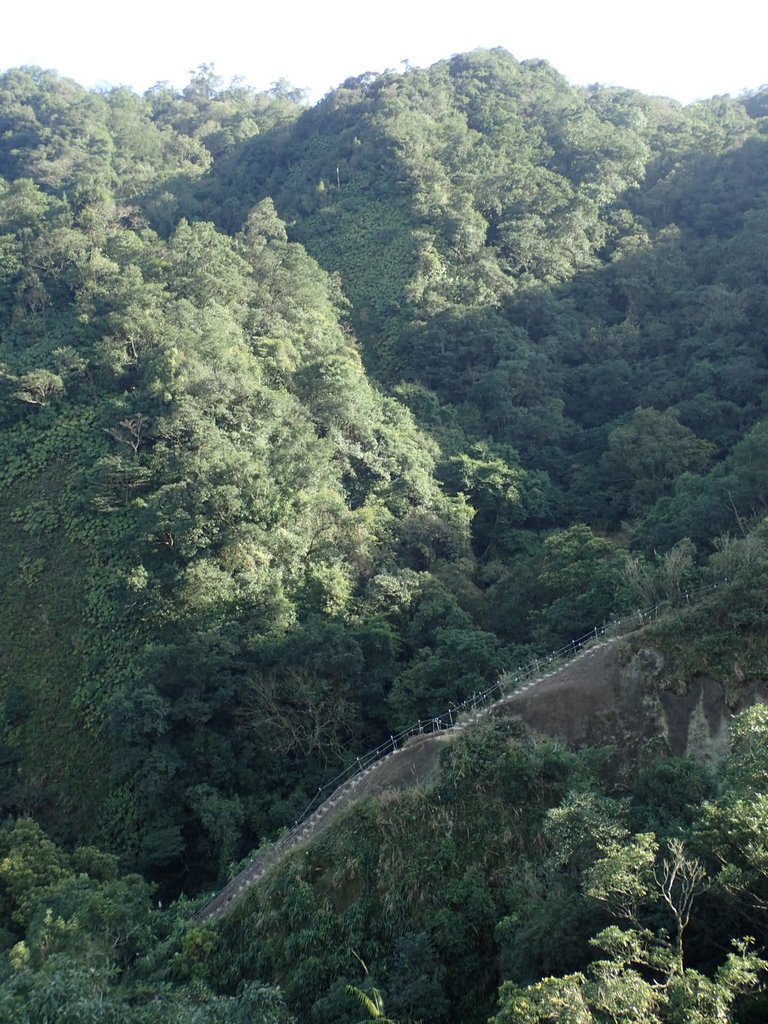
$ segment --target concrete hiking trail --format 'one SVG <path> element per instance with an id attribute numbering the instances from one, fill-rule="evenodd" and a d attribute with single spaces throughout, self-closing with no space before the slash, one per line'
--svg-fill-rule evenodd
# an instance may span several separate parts
<path id="1" fill-rule="evenodd" d="M 215 921 L 228 911 L 255 882 L 290 851 L 310 841 L 361 798 L 377 795 L 386 791 L 407 789 L 427 779 L 436 766 L 442 745 L 453 740 L 461 730 L 470 727 L 482 716 L 517 715 L 536 731 L 578 746 L 590 741 L 589 721 L 599 717 L 607 699 L 614 699 L 619 682 L 620 664 L 618 644 L 622 637 L 615 637 L 592 645 L 572 659 L 474 714 L 467 720 L 440 731 L 415 736 L 399 749 L 386 755 L 338 787 L 308 819 L 277 842 L 233 878 L 196 916 L 199 923 Z"/>

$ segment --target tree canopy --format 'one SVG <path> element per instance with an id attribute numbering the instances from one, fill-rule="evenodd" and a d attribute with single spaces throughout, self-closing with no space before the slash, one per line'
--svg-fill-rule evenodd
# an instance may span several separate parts
<path id="1" fill-rule="evenodd" d="M 475 1021 L 492 1014 L 502 974 L 507 978 L 496 1020 L 611 1020 L 634 1004 L 637 1020 L 750 1020 L 764 914 L 759 718 L 742 718 L 717 793 L 693 767 L 651 765 L 626 799 L 583 757 L 524 738 L 484 734 L 447 758 L 434 792 L 360 813 L 361 832 L 422 814 L 424 836 L 360 854 L 360 874 L 344 876 L 342 838 L 310 877 L 293 861 L 259 898 L 265 924 L 234 974 L 231 944 L 193 925 L 183 899 L 224 880 L 231 865 L 293 821 L 329 776 L 404 724 L 440 713 L 526 658 L 543 656 L 613 616 L 663 600 L 674 610 L 657 634 L 675 687 L 712 674 L 735 709 L 751 700 L 765 666 L 768 383 L 768 113 L 764 91 L 683 105 L 623 88 L 573 88 L 552 66 L 493 49 L 457 55 L 426 68 L 351 77 L 312 107 L 284 80 L 263 94 L 202 64 L 181 91 L 161 82 L 140 96 L 125 88 L 89 91 L 54 72 L 28 66 L 0 74 L 0 509 L 5 529 L 0 561 L 0 956 L 0 1018 L 57 1020 L 265 1020 L 353 1020 L 347 984 L 396 1018 Z M 440 802 L 473 759 L 490 766 L 508 852 L 475 802 L 448 812 Z M 637 905 L 627 926 L 611 902 L 632 869 Z M 728 577 L 729 589 L 687 609 L 690 592 Z M 182 899 L 168 916 L 152 912 L 150 884 L 162 900 Z M 367 981 L 351 971 L 348 948 L 372 967 Z M 566 857 L 561 832 L 567 821 L 578 840 Z M 683 779 L 695 787 L 695 806 L 682 804 Z M 146 957 L 146 975 L 127 966 L 128 955 Z M 494 849 L 508 870 L 507 882 L 492 870 Z M 711 939 L 719 913 L 727 940 Z M 78 949 L 95 951 L 90 975 Z"/>

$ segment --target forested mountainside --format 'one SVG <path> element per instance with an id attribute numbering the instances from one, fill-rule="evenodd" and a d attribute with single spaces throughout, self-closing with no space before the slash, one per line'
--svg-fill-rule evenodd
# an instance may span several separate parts
<path id="1" fill-rule="evenodd" d="M 766 676 L 768 526 L 768 91 L 687 105 L 616 88 L 573 89 L 550 65 L 491 50 L 457 56 L 428 68 L 350 79 L 312 108 L 285 82 L 264 95 L 201 66 L 185 89 L 87 91 L 54 73 L 27 67 L 0 75 L 0 581 L 0 901 L 6 957 L 0 1020 L 209 1021 L 357 1020 L 364 1009 L 343 988 L 360 980 L 351 949 L 368 963 L 399 1020 L 480 1022 L 493 1012 L 499 983 L 534 984 L 545 974 L 572 972 L 533 991 L 506 989 L 497 1020 L 613 1020 L 635 1001 L 638 1021 L 731 1020 L 731 1005 L 762 969 L 746 945 L 729 955 L 730 939 L 765 941 L 765 840 L 760 817 L 767 764 L 764 722 L 756 712 L 737 721 L 737 748 L 723 771 L 670 760 L 661 736 L 638 779 L 617 779 L 589 752 L 572 753 L 499 726 L 453 747 L 430 790 L 364 809 L 305 862 L 290 859 L 253 897 L 236 933 L 194 927 L 185 899 L 224 880 L 232 863 L 289 824 L 337 767 L 417 718 L 437 714 L 532 655 L 543 655 L 609 617 L 728 578 L 730 585 L 661 628 L 662 688 L 712 676 L 736 709 Z M 679 887 L 705 908 L 684 962 Z M 448 897 L 429 887 L 445 875 L 440 843 L 452 866 Z M 171 910 L 151 910 L 149 883 L 164 902 L 185 893 Z M 582 831 L 565 851 L 556 821 Z M 608 922 L 630 907 L 631 933 Z M 743 998 L 738 1020 L 763 1019 Z M 603 927 L 604 962 L 588 940 Z M 397 831 L 412 821 L 413 849 Z"/>

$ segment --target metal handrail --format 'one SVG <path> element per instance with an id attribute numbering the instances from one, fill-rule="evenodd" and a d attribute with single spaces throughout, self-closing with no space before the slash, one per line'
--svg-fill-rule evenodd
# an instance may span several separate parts
<path id="1" fill-rule="evenodd" d="M 572 661 L 598 640 L 608 642 L 632 630 L 640 628 L 658 617 L 660 611 L 671 607 L 670 600 L 662 600 L 647 608 L 637 610 L 630 615 L 594 627 L 586 633 L 544 657 L 535 657 L 512 673 L 504 672 L 490 688 L 473 694 L 457 705 L 451 704 L 447 711 L 428 719 L 422 719 L 357 758 L 330 780 L 320 787 L 290 828 L 277 842 L 257 851 L 252 861 L 215 894 L 198 916 L 199 921 L 209 920 L 224 909 L 215 906 L 222 896 L 247 874 L 253 876 L 242 882 L 242 889 L 260 876 L 285 848 L 293 845 L 298 834 L 308 828 L 309 821 L 334 794 L 384 758 L 400 749 L 413 737 L 453 729 L 460 725 L 459 716 L 468 713 L 475 715 L 491 696 L 496 695 L 496 702 L 519 690 L 522 684 L 530 680 L 539 681 L 553 670 L 552 665 L 562 667 Z M 705 593 L 719 589 L 729 582 L 725 580 L 681 593 L 687 603 Z"/>

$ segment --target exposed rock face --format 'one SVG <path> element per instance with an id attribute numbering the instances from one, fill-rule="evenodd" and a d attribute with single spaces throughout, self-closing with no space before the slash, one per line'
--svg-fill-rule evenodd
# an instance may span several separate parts
<path id="1" fill-rule="evenodd" d="M 516 714 L 529 726 L 546 735 L 556 737 L 573 746 L 614 746 L 616 765 L 630 771 L 648 757 L 689 756 L 713 764 L 722 759 L 728 744 L 728 725 L 733 712 L 727 705 L 722 684 L 708 677 L 694 677 L 685 693 L 674 693 L 665 680 L 665 660 L 659 651 L 643 645 L 641 635 L 630 639 L 598 647 L 537 683 L 532 689 L 510 695 L 491 710 L 494 715 Z M 766 686 L 755 686 L 745 695 L 740 707 L 766 697 Z"/>
<path id="2" fill-rule="evenodd" d="M 621 716 L 617 716 L 617 706 L 621 698 L 619 644 L 614 642 L 593 649 L 537 682 L 535 686 L 512 694 L 491 709 L 491 715 L 516 715 L 538 732 L 561 739 L 570 745 L 578 747 L 586 745 L 604 746 L 614 734 Z"/>
<path id="3" fill-rule="evenodd" d="M 536 731 L 577 748 L 585 746 L 613 748 L 612 769 L 619 775 L 631 773 L 649 760 L 670 756 L 691 756 L 710 764 L 722 760 L 728 745 L 728 725 L 733 712 L 727 705 L 722 685 L 709 677 L 694 677 L 685 693 L 674 693 L 665 674 L 665 659 L 659 651 L 644 644 L 642 632 L 630 637 L 603 642 L 545 676 L 493 704 L 486 712 L 493 716 L 515 715 Z M 414 737 L 404 747 L 377 762 L 338 788 L 301 827 L 284 838 L 225 887 L 198 916 L 200 921 L 216 920 L 287 851 L 310 841 L 361 798 L 409 788 L 426 781 L 437 767 L 441 747 L 472 722 L 465 722 L 450 730 Z M 768 684 L 755 684 L 746 691 L 737 710 L 759 700 L 768 700 Z"/>

